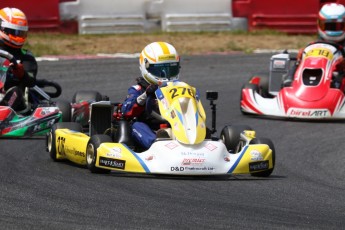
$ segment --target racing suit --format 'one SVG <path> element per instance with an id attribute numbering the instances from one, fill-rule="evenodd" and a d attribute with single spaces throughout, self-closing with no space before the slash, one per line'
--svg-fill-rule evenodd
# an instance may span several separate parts
<path id="1" fill-rule="evenodd" d="M 135 119 L 132 125 L 132 131 L 131 135 L 134 141 L 145 149 L 149 148 L 156 138 L 156 135 L 154 131 L 158 130 L 160 126 L 160 122 L 156 120 L 149 115 L 146 110 L 149 107 L 156 110 L 157 108 L 156 100 L 150 100 L 147 106 L 145 102 L 138 103 L 138 97 L 143 94 L 148 86 L 148 84 L 141 76 L 137 80 L 137 84 L 131 86 L 128 90 L 128 94 L 125 100 L 122 105 L 121 110 L 122 113 L 126 119 L 136 118 Z"/>
<path id="2" fill-rule="evenodd" d="M 0 44 L 0 49 L 4 50 L 12 54 L 19 63 L 23 64 L 24 70 L 24 76 L 20 79 L 13 74 L 11 70 L 12 67 L 10 66 L 6 74 L 6 80 L 5 84 L 0 93 L 5 94 L 1 101 L 0 100 L 0 105 L 4 105 L 12 107 L 16 111 L 24 110 L 26 106 L 25 105 L 24 97 L 23 95 L 26 87 L 33 87 L 36 82 L 36 78 L 38 67 L 37 62 L 33 54 L 29 51 L 25 49 L 17 49 L 6 46 Z"/>

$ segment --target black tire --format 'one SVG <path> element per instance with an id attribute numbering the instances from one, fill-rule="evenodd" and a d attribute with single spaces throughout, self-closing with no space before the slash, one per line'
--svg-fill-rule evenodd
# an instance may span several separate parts
<path id="1" fill-rule="evenodd" d="M 72 99 L 72 103 L 77 103 L 81 101 L 94 101 L 96 102 L 101 101 L 103 100 L 103 96 L 97 91 L 89 90 L 83 90 L 81 91 L 77 91 L 74 95 Z"/>
<path id="2" fill-rule="evenodd" d="M 52 98 L 56 98 L 60 96 L 62 92 L 62 88 L 61 87 L 58 83 L 51 81 L 50 81 L 43 79 L 36 79 L 36 85 L 43 90 L 47 94 Z"/>
<path id="3" fill-rule="evenodd" d="M 62 113 L 62 122 L 68 122 L 72 121 L 72 112 L 71 103 L 69 101 L 65 100 L 58 100 L 56 103 L 56 105 Z"/>
<path id="4" fill-rule="evenodd" d="M 230 153 L 236 153 L 236 150 L 238 145 L 240 141 L 240 134 L 245 130 L 253 130 L 252 128 L 246 125 L 232 125 L 230 126 L 225 126 L 222 130 L 220 134 L 220 138 L 224 143 L 227 149 Z"/>
<path id="5" fill-rule="evenodd" d="M 101 135 L 95 135 L 91 137 L 88 143 L 86 151 L 86 156 L 87 166 L 89 170 L 93 173 L 102 173 L 102 174 L 111 172 L 109 170 L 96 167 L 97 152 L 97 148 L 99 147 L 101 143 L 108 142 L 112 142 L 112 138 L 107 135 L 99 134 Z"/>
<path id="6" fill-rule="evenodd" d="M 259 177 L 267 177 L 271 175 L 274 169 L 275 165 L 275 148 L 273 143 L 270 139 L 266 138 L 255 138 L 250 141 L 250 144 L 267 144 L 270 148 L 272 151 L 272 160 L 273 165 L 272 169 L 267 170 L 265 171 L 253 173 L 251 173 L 252 176 Z"/>
<path id="7" fill-rule="evenodd" d="M 55 142 L 56 144 L 56 137 L 55 132 L 57 129 L 61 129 L 65 128 L 70 129 L 79 132 L 83 131 L 82 130 L 82 128 L 80 124 L 79 123 L 71 122 L 61 122 L 53 125 L 51 129 L 47 134 L 46 141 L 47 150 L 50 154 L 51 159 L 54 161 L 59 161 L 57 158 L 57 154 L 56 147 Z"/>

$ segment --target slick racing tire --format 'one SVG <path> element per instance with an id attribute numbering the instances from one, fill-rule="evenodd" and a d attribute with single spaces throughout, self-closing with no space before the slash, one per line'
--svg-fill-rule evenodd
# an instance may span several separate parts
<path id="1" fill-rule="evenodd" d="M 99 135 L 95 135 L 91 137 L 88 143 L 86 151 L 86 156 L 87 166 L 89 170 L 93 173 L 108 173 L 111 171 L 109 170 L 96 167 L 97 151 L 98 148 L 102 143 L 107 142 L 112 142 L 112 140 L 110 136 L 101 134 Z"/>
<path id="2" fill-rule="evenodd" d="M 43 90 L 47 94 L 52 98 L 56 98 L 60 96 L 62 92 L 62 88 L 61 87 L 58 83 L 51 81 L 50 81 L 43 79 L 36 79 L 36 85 Z"/>
<path id="3" fill-rule="evenodd" d="M 79 132 L 83 131 L 82 130 L 82 128 L 80 124 L 79 123 L 71 122 L 60 122 L 62 123 L 57 123 L 53 125 L 50 131 L 50 132 L 47 133 L 46 141 L 47 151 L 49 152 L 50 156 L 53 161 L 59 161 L 57 158 L 57 152 L 58 154 L 56 147 L 56 137 L 55 133 L 57 129 L 63 129 L 65 128 Z M 63 153 L 63 147 L 62 149 L 60 145 L 58 149 L 58 150 L 60 154 Z"/>
<path id="4" fill-rule="evenodd" d="M 103 99 L 102 95 L 97 91 L 89 90 L 83 90 L 81 91 L 77 91 L 74 95 L 72 99 L 72 103 L 77 103 L 81 101 L 92 101 L 96 102 L 104 100 Z"/>
<path id="5" fill-rule="evenodd" d="M 273 142 L 270 139 L 266 138 L 255 138 L 250 141 L 250 144 L 267 144 L 270 148 L 272 151 L 272 165 L 273 165 L 272 169 L 267 170 L 265 171 L 253 173 L 251 173 L 252 176 L 259 177 L 266 177 L 270 176 L 274 169 L 275 165 L 275 150 Z"/>
<path id="6" fill-rule="evenodd" d="M 58 100 L 56 103 L 56 105 L 62 113 L 62 122 L 70 122 L 72 119 L 72 112 L 71 103 L 69 101 L 65 100 Z"/>
<path id="7" fill-rule="evenodd" d="M 253 130 L 252 128 L 246 125 L 233 125 L 229 126 L 225 126 L 222 130 L 220 134 L 220 138 L 223 142 L 230 153 L 235 153 L 239 151 L 242 146 L 240 146 L 240 134 L 245 130 Z"/>

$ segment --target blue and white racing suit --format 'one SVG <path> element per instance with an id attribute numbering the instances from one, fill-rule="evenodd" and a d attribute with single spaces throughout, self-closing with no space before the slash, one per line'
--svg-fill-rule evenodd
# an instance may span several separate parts
<path id="1" fill-rule="evenodd" d="M 146 149 L 150 148 L 150 147 L 156 138 L 156 133 L 152 130 L 158 130 L 160 125 L 153 121 L 146 112 L 146 101 L 141 100 L 139 99 L 143 97 L 141 95 L 145 94 L 146 97 L 145 89 L 141 84 L 137 84 L 132 86 L 128 90 L 128 94 L 125 100 L 122 105 L 121 111 L 125 118 L 136 118 L 136 121 L 132 125 L 132 133 L 131 135 L 134 141 L 141 146 Z"/>

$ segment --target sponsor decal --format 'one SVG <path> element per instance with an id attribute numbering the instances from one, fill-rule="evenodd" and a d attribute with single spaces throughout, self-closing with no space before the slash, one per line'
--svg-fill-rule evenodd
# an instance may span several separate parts
<path id="1" fill-rule="evenodd" d="M 254 150 L 250 152 L 251 156 L 251 160 L 254 161 L 261 161 L 263 160 L 263 156 L 262 156 L 261 152 L 258 151 L 258 150 Z"/>
<path id="2" fill-rule="evenodd" d="M 183 167 L 172 167 L 171 166 L 170 171 L 184 171 L 185 168 Z"/>
<path id="3" fill-rule="evenodd" d="M 102 166 L 110 167 L 112 168 L 119 169 L 123 169 L 123 170 L 125 169 L 125 165 L 126 161 L 122 160 L 108 158 L 104 157 L 100 157 L 99 161 L 99 165 Z"/>
<path id="4" fill-rule="evenodd" d="M 213 171 L 216 169 L 213 167 L 190 167 L 186 166 L 188 167 L 172 167 L 171 166 L 170 171 L 175 172 L 190 171 Z"/>
<path id="5" fill-rule="evenodd" d="M 174 110 L 172 110 L 170 114 L 170 115 L 173 120 L 176 116 L 176 114 Z"/>
<path id="6" fill-rule="evenodd" d="M 158 61 L 163 61 L 172 60 L 176 60 L 176 58 L 175 54 L 164 54 L 166 55 L 161 55 L 158 57 Z"/>
<path id="7" fill-rule="evenodd" d="M 252 171 L 267 170 L 269 167 L 269 162 L 268 160 L 266 161 L 261 161 L 249 163 L 249 171 L 252 172 Z"/>
<path id="8" fill-rule="evenodd" d="M 72 150 L 74 151 L 72 151 L 75 156 L 85 157 L 87 155 L 85 153 L 75 149 Z"/>
<path id="9" fill-rule="evenodd" d="M 155 159 L 154 158 L 154 156 L 152 155 L 149 156 L 144 159 L 148 161 Z"/>
<path id="10" fill-rule="evenodd" d="M 211 143 L 209 143 L 205 145 L 205 149 L 206 148 L 211 151 L 215 150 L 216 148 L 217 150 L 217 146 L 216 146 Z"/>
<path id="11" fill-rule="evenodd" d="M 184 156 L 200 156 L 198 157 L 202 156 L 205 156 L 205 153 L 201 152 L 181 152 L 181 155 Z"/>
<path id="12" fill-rule="evenodd" d="M 290 108 L 288 111 L 287 115 L 293 117 L 316 117 L 314 118 L 321 117 L 319 118 L 324 117 L 330 116 L 330 114 L 329 110 L 325 109 L 302 109 Z"/>
<path id="13" fill-rule="evenodd" d="M 173 125 L 177 132 L 178 130 L 179 132 L 179 127 L 177 122 L 175 122 L 174 125 Z"/>
<path id="14" fill-rule="evenodd" d="M 285 60 L 281 60 L 277 59 L 279 60 L 274 60 L 273 63 L 273 68 L 278 69 L 285 69 L 286 62 Z"/>
<path id="15" fill-rule="evenodd" d="M 224 159 L 226 162 L 230 162 L 230 156 L 225 156 Z"/>
<path id="16" fill-rule="evenodd" d="M 14 103 L 17 97 L 17 93 L 15 91 L 10 98 L 8 102 L 8 105 L 12 107 L 12 106 Z"/>
<path id="17" fill-rule="evenodd" d="M 110 157 L 117 158 L 122 158 L 121 150 L 122 152 L 121 148 L 117 147 L 115 147 L 111 149 L 110 152 L 109 151 L 106 155 Z"/>
<path id="18" fill-rule="evenodd" d="M 51 119 L 53 120 L 50 120 L 45 123 L 36 124 L 33 128 L 33 132 L 38 132 L 38 131 L 47 129 L 53 126 L 57 121 L 54 120 L 56 119 Z M 23 128 L 25 126 L 24 124 Z"/>
<path id="19" fill-rule="evenodd" d="M 165 145 L 166 147 L 172 150 L 173 149 L 179 146 L 177 144 L 173 142 L 169 142 L 169 143 Z"/>
<path id="20" fill-rule="evenodd" d="M 182 165 L 198 165 L 203 164 L 206 160 L 207 159 L 197 158 L 185 158 L 184 160 L 183 158 Z"/>

